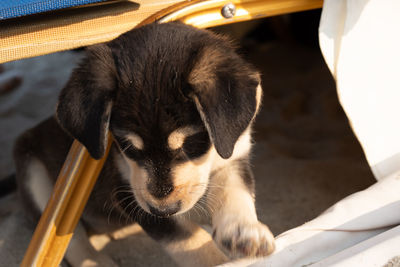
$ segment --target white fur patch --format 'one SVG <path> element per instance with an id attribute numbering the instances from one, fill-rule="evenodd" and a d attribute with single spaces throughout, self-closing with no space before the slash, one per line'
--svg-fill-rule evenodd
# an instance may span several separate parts
<path id="1" fill-rule="evenodd" d="M 262 91 L 261 84 L 259 84 L 256 89 L 256 112 L 254 116 L 257 114 L 261 105 L 262 99 Z"/>
<path id="2" fill-rule="evenodd" d="M 132 174 L 132 169 L 129 165 L 128 162 L 129 158 L 128 160 L 123 154 L 117 152 L 116 155 L 116 159 L 115 161 L 118 169 L 121 173 L 122 177 L 125 181 L 130 182 L 130 181 Z"/>
<path id="3" fill-rule="evenodd" d="M 141 137 L 134 133 L 130 133 L 130 134 L 126 136 L 126 139 L 128 139 L 136 149 L 141 150 L 145 147 L 144 146 L 143 139 Z"/>
<path id="4" fill-rule="evenodd" d="M 222 205 L 219 210 L 221 214 L 215 213 L 215 215 L 213 223 L 218 224 L 216 225 L 223 223 L 219 220 L 226 220 L 218 215 L 225 217 L 230 214 L 237 218 L 245 218 L 250 221 L 257 221 L 257 218 L 254 203 L 254 198 L 248 191 L 241 176 L 241 172 L 237 169 L 240 167 L 232 163 L 219 171 L 212 177 L 211 184 L 218 186 L 210 190 L 214 195 L 219 196 L 220 204 Z"/>
<path id="5" fill-rule="evenodd" d="M 200 130 L 199 128 L 191 126 L 187 126 L 179 128 L 171 133 L 168 138 L 168 145 L 171 150 L 175 150 L 181 148 L 183 144 L 186 137 L 193 135 L 199 132 Z"/>
<path id="6" fill-rule="evenodd" d="M 216 211 L 213 215 L 212 221 L 215 232 L 215 240 L 222 246 L 229 250 L 233 255 L 240 256 L 264 256 L 270 254 L 274 249 L 274 238 L 268 227 L 258 221 L 254 203 L 254 196 L 250 194 L 246 188 L 237 165 L 231 163 L 218 171 L 212 178 L 210 190 L 209 194 L 211 198 L 209 202 Z"/>
<path id="7" fill-rule="evenodd" d="M 148 174 L 146 169 L 139 167 L 136 162 L 128 158 L 124 155 L 119 152 L 116 156 L 116 162 L 118 169 L 122 173 L 122 178 L 130 184 L 131 188 L 136 200 L 142 208 L 148 211 L 148 208 L 142 195 L 148 195 L 145 189 L 146 188 L 146 184 L 148 180 Z"/>
<path id="8" fill-rule="evenodd" d="M 30 188 L 33 200 L 37 207 L 43 212 L 51 195 L 53 188 L 53 184 L 52 184 L 47 171 L 43 163 L 36 159 L 33 159 L 27 168 L 28 186 Z"/>

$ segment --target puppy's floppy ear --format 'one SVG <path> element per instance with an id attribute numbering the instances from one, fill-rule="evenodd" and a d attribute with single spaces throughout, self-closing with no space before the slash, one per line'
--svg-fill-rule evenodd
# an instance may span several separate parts
<path id="1" fill-rule="evenodd" d="M 230 48 L 213 47 L 213 48 L 206 47 L 200 52 L 188 79 L 193 91 L 191 92 L 202 119 L 208 131 L 210 137 L 219 155 L 223 158 L 227 159 L 232 155 L 235 144 L 242 133 L 246 130 L 256 113 L 261 96 L 260 77 L 256 71 Z"/>
<path id="2" fill-rule="evenodd" d="M 87 56 L 78 68 L 74 70 L 68 82 L 61 92 L 56 112 L 56 116 L 61 126 L 73 137 L 79 141 L 86 147 L 93 158 L 98 159 L 104 155 L 106 149 L 108 128 L 112 105 L 116 89 L 116 69 L 111 51 L 106 44 L 99 44 L 87 48 Z"/>

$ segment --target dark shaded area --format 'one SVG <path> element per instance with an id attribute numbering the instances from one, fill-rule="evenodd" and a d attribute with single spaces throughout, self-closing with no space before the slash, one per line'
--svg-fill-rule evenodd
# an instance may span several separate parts
<path id="1" fill-rule="evenodd" d="M 256 201 L 259 218 L 270 227 L 275 235 L 312 219 L 336 202 L 350 194 L 366 188 L 375 181 L 358 142 L 339 103 L 334 81 L 322 57 L 318 43 L 318 30 L 320 11 L 317 10 L 272 18 L 240 25 L 219 27 L 215 30 L 226 34 L 239 32 L 233 27 L 251 28 L 246 34 L 235 34 L 241 38 L 241 53 L 261 71 L 264 92 L 263 107 L 257 118 L 254 131 L 255 141 L 253 163 L 256 181 Z"/>
<path id="2" fill-rule="evenodd" d="M 16 190 L 16 183 L 15 174 L 13 174 L 1 179 L 0 180 L 0 197 L 2 197 L 6 195 L 11 193 Z"/>

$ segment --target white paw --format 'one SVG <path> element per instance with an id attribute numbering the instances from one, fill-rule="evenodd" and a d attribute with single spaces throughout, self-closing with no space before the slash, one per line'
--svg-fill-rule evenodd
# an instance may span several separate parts
<path id="1" fill-rule="evenodd" d="M 230 222 L 226 221 L 226 223 L 220 224 L 217 226 L 213 233 L 213 237 L 216 242 L 225 249 L 229 251 L 234 256 L 239 257 L 243 256 L 248 257 L 256 257 L 268 255 L 273 252 L 275 247 L 274 242 L 274 237 L 273 235 L 267 226 L 257 221 L 253 222 L 231 221 Z"/>

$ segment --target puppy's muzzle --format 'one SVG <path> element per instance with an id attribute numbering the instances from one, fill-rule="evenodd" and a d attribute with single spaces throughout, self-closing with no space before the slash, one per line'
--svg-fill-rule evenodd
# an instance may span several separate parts
<path id="1" fill-rule="evenodd" d="M 151 213 L 159 217 L 168 217 L 178 212 L 181 208 L 181 201 L 178 201 L 174 203 L 169 205 L 162 205 L 156 208 L 151 205 L 147 203 L 148 206 Z"/>
<path id="2" fill-rule="evenodd" d="M 148 191 L 154 198 L 158 199 L 162 199 L 166 197 L 171 194 L 174 189 L 173 185 L 171 184 L 160 184 L 152 182 L 153 183 L 148 183 L 147 187 Z"/>

